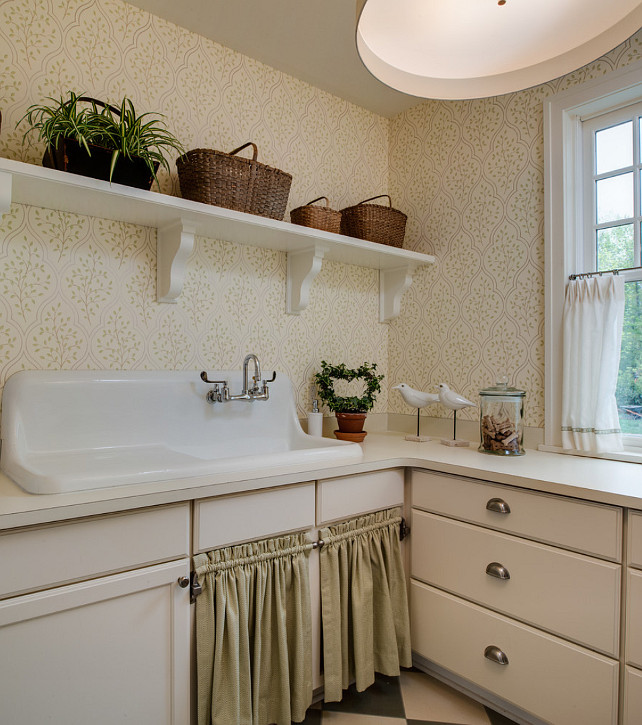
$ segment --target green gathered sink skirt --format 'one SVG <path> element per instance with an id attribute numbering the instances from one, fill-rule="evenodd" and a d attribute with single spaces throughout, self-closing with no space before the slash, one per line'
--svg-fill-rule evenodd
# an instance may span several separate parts
<path id="1" fill-rule="evenodd" d="M 310 591 L 308 558 L 313 545 L 303 533 L 214 550 L 194 556 L 194 568 L 203 592 L 196 598 L 196 621 L 198 725 L 286 725 L 303 720 L 312 701 L 312 645 Z M 390 509 L 325 528 L 319 533 L 324 542 L 320 555 L 325 701 L 337 701 L 352 681 L 361 692 L 374 682 L 375 672 L 398 676 L 400 666 L 411 666 L 408 606 L 399 538 L 400 509 Z"/>

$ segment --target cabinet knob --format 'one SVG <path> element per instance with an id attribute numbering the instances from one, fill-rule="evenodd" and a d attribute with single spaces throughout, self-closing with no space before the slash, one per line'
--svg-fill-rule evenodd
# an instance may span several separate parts
<path id="1" fill-rule="evenodd" d="M 190 578 L 186 576 L 183 576 L 178 578 L 178 583 L 181 588 L 187 588 L 190 584 Z"/>
<path id="2" fill-rule="evenodd" d="M 504 566 L 497 562 L 492 562 L 487 565 L 486 570 L 486 574 L 493 577 L 504 580 L 510 579 L 510 574 L 508 570 Z"/>
<path id="3" fill-rule="evenodd" d="M 511 511 L 510 506 L 503 500 L 499 498 L 491 498 L 486 505 L 487 510 L 503 514 L 509 514 Z"/>
<path id="4" fill-rule="evenodd" d="M 486 646 L 484 653 L 484 657 L 497 664 L 505 666 L 509 664 L 509 661 L 507 656 L 501 649 L 494 645 Z"/>

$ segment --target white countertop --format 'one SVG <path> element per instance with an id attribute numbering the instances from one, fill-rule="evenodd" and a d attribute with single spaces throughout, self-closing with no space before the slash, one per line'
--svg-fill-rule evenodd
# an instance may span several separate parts
<path id="1" fill-rule="evenodd" d="M 501 457 L 479 453 L 474 443 L 468 448 L 445 447 L 436 439 L 421 443 L 406 441 L 402 432 L 369 433 L 363 444 L 364 458 L 360 463 L 347 465 L 343 464 L 281 467 L 233 474 L 221 474 L 52 495 L 36 495 L 27 493 L 5 476 L 0 473 L 0 529 L 5 529 L 233 493 L 249 490 L 396 467 L 416 467 L 620 506 L 642 509 L 642 465 L 528 450 L 525 456 L 517 457 Z"/>

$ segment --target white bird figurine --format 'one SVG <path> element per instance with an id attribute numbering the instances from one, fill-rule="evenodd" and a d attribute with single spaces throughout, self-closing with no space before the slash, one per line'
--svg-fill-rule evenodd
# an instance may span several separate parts
<path id="1" fill-rule="evenodd" d="M 417 432 L 416 436 L 406 436 L 406 440 L 421 441 L 429 440 L 429 438 L 420 436 L 419 428 L 420 422 L 420 409 L 432 404 L 439 402 L 439 395 L 417 390 L 405 383 L 401 383 L 391 388 L 398 390 L 406 403 L 413 407 L 417 408 Z"/>
<path id="2" fill-rule="evenodd" d="M 420 391 L 413 388 L 405 383 L 401 383 L 391 388 L 398 390 L 406 403 L 413 407 L 420 408 L 426 407 L 427 405 L 439 402 L 439 395 Z"/>
<path id="3" fill-rule="evenodd" d="M 457 393 L 451 390 L 448 385 L 441 382 L 438 386 L 439 392 L 438 397 L 441 404 L 447 408 L 453 410 L 453 437 L 452 441 L 445 439 L 441 441 L 444 445 L 467 446 L 468 441 L 458 441 L 456 438 L 456 417 L 457 411 L 466 407 L 475 406 L 475 404 Z"/>

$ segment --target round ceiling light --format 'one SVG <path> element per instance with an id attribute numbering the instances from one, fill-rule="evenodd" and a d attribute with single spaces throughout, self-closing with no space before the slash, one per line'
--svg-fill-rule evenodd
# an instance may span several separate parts
<path id="1" fill-rule="evenodd" d="M 527 88 L 556 78 L 591 62 L 633 35 L 642 25 L 642 0 L 467 0 L 357 0 L 356 42 L 361 59 L 372 74 L 387 85 L 408 94 L 426 98 L 461 99 L 493 96 Z"/>

